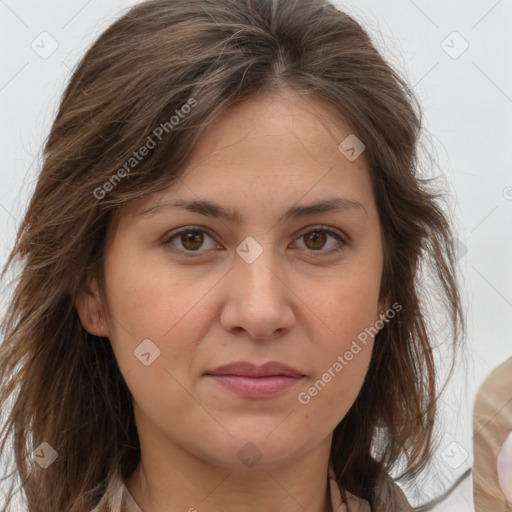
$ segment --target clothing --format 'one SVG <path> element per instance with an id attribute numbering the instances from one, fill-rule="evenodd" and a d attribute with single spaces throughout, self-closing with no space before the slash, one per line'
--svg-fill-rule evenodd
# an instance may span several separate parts
<path id="1" fill-rule="evenodd" d="M 331 501 L 331 507 L 334 512 L 379 512 L 379 510 L 372 511 L 368 502 L 363 499 L 346 492 L 346 501 L 342 501 L 340 489 L 336 481 L 333 468 L 329 465 L 329 485 Z M 122 486 L 122 501 L 121 512 L 143 512 L 133 498 L 124 484 Z M 394 512 L 412 512 L 412 509 L 408 503 L 403 493 L 390 477 L 388 483 L 391 484 L 397 500 L 397 506 Z"/>
<path id="2" fill-rule="evenodd" d="M 474 458 L 473 471 L 473 492 L 475 508 L 475 512 L 507 512 L 512 510 L 512 504 L 508 504 L 506 499 L 501 489 L 498 477 L 497 460 L 500 450 L 507 437 L 512 430 L 512 356 L 493 371 L 486 379 L 478 392 L 474 407 L 473 418 L 473 454 Z"/>

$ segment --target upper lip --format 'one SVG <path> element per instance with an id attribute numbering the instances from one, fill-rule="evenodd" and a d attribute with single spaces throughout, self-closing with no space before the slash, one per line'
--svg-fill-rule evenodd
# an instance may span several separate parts
<path id="1" fill-rule="evenodd" d="M 241 361 L 220 366 L 212 370 L 207 370 L 206 375 L 231 375 L 253 377 L 280 376 L 302 377 L 303 375 L 300 371 L 283 363 L 272 361 L 259 366 L 249 362 Z"/>

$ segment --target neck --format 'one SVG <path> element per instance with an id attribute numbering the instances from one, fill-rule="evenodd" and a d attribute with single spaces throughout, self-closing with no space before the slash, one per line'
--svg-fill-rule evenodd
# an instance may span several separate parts
<path id="1" fill-rule="evenodd" d="M 126 487 L 143 512 L 232 512 L 259 512 L 263 510 L 278 510 L 282 512 L 332 512 L 328 476 L 328 459 L 330 440 L 323 450 L 315 450 L 290 464 L 276 467 L 256 468 L 220 468 L 193 457 L 186 457 L 177 450 L 171 456 L 151 458 L 141 456 L 141 462 L 137 468 L 126 480 Z"/>

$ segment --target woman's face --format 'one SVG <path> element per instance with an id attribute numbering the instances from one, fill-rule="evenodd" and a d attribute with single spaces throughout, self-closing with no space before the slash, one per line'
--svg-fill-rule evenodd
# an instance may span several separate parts
<path id="1" fill-rule="evenodd" d="M 107 247 L 105 261 L 106 294 L 109 312 L 93 322 L 95 303 L 76 302 L 83 323 L 90 332 L 109 338 L 121 370 L 133 396 L 135 416 L 142 449 L 159 454 L 184 453 L 221 467 L 232 468 L 257 464 L 264 469 L 291 462 L 315 449 L 328 453 L 332 432 L 356 399 L 368 368 L 373 342 L 367 330 L 374 327 L 386 305 L 378 302 L 383 259 L 379 221 L 365 154 L 349 159 L 337 147 L 352 131 L 335 126 L 328 106 L 317 98 L 282 92 L 273 96 L 257 94 L 223 114 L 199 142 L 183 177 L 166 192 L 152 195 L 122 211 Z M 237 368 L 211 375 L 218 366 L 244 361 L 256 366 L 273 361 L 293 367 L 299 376 L 283 375 L 284 371 L 270 368 L 271 377 L 249 377 Z M 192 209 L 183 206 L 195 201 L 209 203 Z"/>

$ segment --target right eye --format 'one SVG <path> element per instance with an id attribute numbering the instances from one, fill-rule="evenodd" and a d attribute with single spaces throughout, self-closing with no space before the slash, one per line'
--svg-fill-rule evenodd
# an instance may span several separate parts
<path id="1" fill-rule="evenodd" d="M 215 242 L 211 236 L 204 230 L 196 227 L 189 227 L 175 231 L 163 242 L 165 246 L 172 246 L 171 250 L 183 253 L 184 256 L 189 257 L 197 257 L 208 250 L 215 247 Z M 205 239 L 205 235 L 213 241 L 210 243 L 210 247 L 203 251 L 198 250 L 203 246 Z M 180 245 L 177 248 L 175 244 Z"/>

